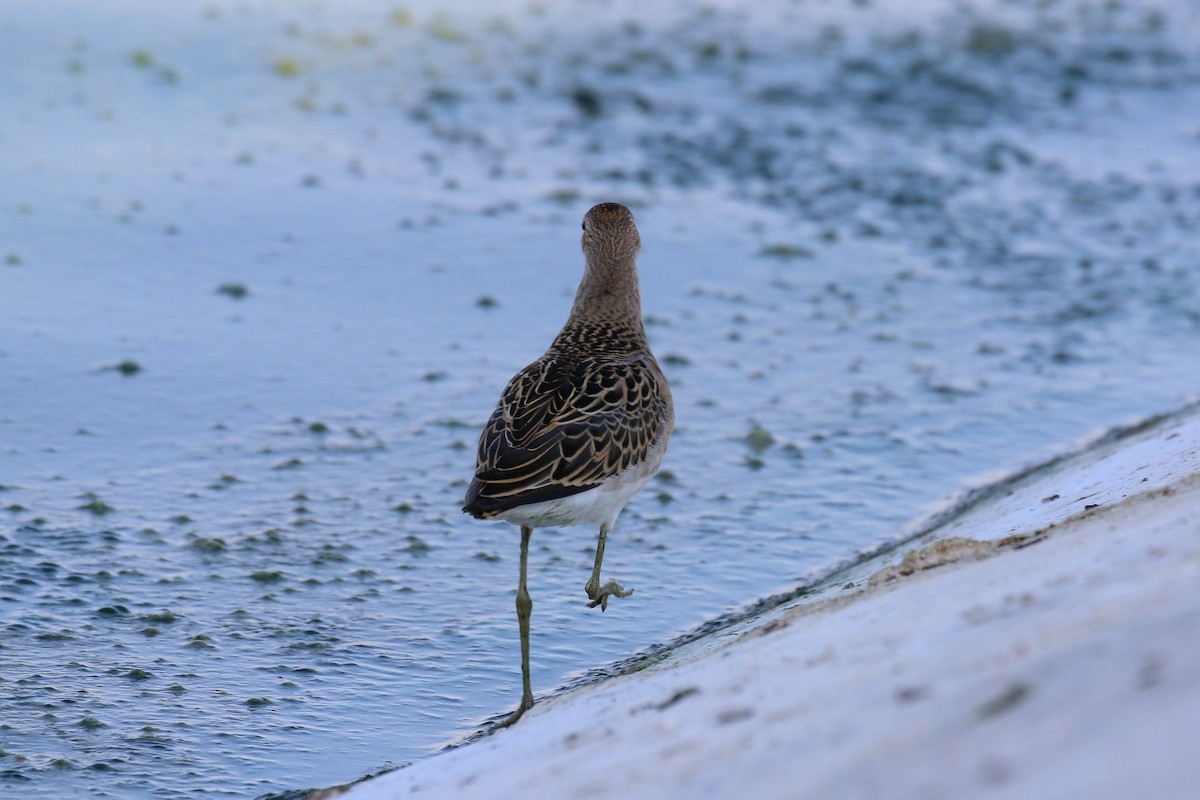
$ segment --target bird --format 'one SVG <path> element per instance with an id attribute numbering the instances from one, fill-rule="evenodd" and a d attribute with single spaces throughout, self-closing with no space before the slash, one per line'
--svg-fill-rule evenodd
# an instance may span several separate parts
<path id="1" fill-rule="evenodd" d="M 642 316 L 637 265 L 641 242 L 632 212 L 619 202 L 594 205 L 583 217 L 582 248 L 586 265 L 567 320 L 545 353 L 511 378 L 481 433 L 474 473 L 465 496 L 463 511 L 478 519 L 504 520 L 520 527 L 520 558 L 516 605 L 520 638 L 523 693 L 516 710 L 496 727 L 512 726 L 534 704 L 529 667 L 529 636 L 532 602 L 527 587 L 528 548 L 534 528 L 591 524 L 599 528 L 593 571 L 585 586 L 590 608 L 606 610 L 610 598 L 628 598 L 634 591 L 611 579 L 601 583 L 601 569 L 607 538 L 624 506 L 658 471 L 674 428 L 673 402 L 667 380 L 650 349 Z"/>

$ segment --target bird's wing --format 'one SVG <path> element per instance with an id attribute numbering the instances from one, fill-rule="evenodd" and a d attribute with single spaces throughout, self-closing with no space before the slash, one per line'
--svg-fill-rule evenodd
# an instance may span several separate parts
<path id="1" fill-rule="evenodd" d="M 511 380 L 481 435 L 475 476 L 468 489 L 466 512 L 485 517 L 521 505 L 560 498 L 588 490 L 645 458 L 664 433 L 670 400 L 662 374 L 650 356 L 636 355 L 624 360 L 599 362 L 589 359 L 567 364 L 548 357 L 531 364 Z"/>

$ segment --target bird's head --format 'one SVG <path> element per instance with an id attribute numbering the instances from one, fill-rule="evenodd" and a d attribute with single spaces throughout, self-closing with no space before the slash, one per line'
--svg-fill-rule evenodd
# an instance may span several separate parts
<path id="1" fill-rule="evenodd" d="M 627 262 L 635 259 L 640 249 L 641 243 L 632 213 L 624 205 L 609 202 L 596 205 L 585 214 L 583 221 L 582 248 L 589 265 L 607 262 Z"/>

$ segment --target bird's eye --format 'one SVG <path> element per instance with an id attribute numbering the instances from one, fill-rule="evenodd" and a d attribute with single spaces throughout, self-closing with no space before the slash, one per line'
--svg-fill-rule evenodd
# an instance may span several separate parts
<path id="1" fill-rule="evenodd" d="M 582 230 L 586 231 L 586 221 L 584 221 L 581 225 Z"/>

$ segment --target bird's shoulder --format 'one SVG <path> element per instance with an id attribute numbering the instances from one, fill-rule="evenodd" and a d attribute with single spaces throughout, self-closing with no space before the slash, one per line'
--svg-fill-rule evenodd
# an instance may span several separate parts
<path id="1" fill-rule="evenodd" d="M 503 391 L 496 412 L 496 422 L 503 424 L 515 441 L 519 442 L 555 426 L 590 420 L 596 421 L 607 416 L 627 418 L 670 402 L 669 390 L 660 368 L 648 352 L 587 355 L 551 351 L 516 374 Z"/>

